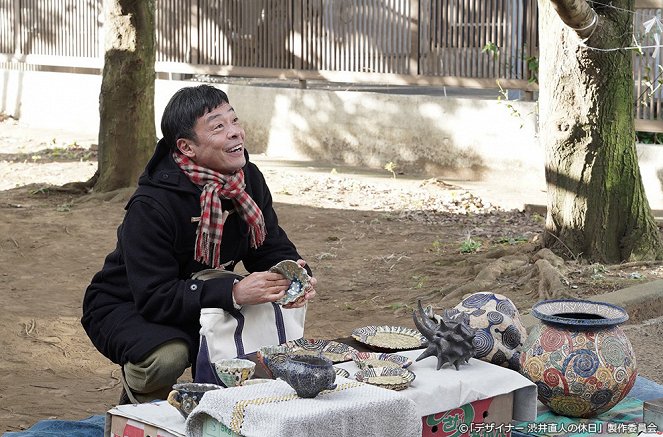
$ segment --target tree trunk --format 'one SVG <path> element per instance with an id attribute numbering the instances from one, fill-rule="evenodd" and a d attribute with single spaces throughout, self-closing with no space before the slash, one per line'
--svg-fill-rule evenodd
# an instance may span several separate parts
<path id="1" fill-rule="evenodd" d="M 632 54 L 630 50 L 602 51 L 583 46 L 580 35 L 587 38 L 587 46 L 605 49 L 630 46 L 632 42 L 632 13 L 609 6 L 599 10 L 595 20 L 593 10 L 576 8 L 588 4 L 583 0 L 540 0 L 540 111 L 541 137 L 546 153 L 546 177 L 548 189 L 548 209 L 545 244 L 568 256 L 580 256 L 594 262 L 613 263 L 629 260 L 655 259 L 663 257 L 663 246 L 642 183 L 635 146 Z M 628 10 L 633 10 L 633 0 L 613 0 L 611 5 Z M 573 23 L 573 12 L 578 12 L 577 22 Z"/>
<path id="2" fill-rule="evenodd" d="M 155 50 L 155 0 L 138 1 L 132 0 L 105 0 L 105 58 L 100 96 L 99 163 L 99 178 L 95 186 L 95 191 L 108 191 L 135 185 L 137 180 L 153 150 L 156 140 L 154 112 Z"/>

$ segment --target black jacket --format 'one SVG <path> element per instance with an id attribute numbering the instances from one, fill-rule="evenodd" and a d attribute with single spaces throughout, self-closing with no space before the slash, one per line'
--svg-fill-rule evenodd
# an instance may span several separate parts
<path id="1" fill-rule="evenodd" d="M 115 363 L 138 362 L 159 345 L 174 339 L 186 340 L 190 346 L 190 361 L 194 362 L 198 350 L 200 309 L 204 307 L 233 309 L 231 294 L 233 279 L 220 278 L 203 281 L 190 279 L 192 273 L 211 267 L 194 260 L 194 248 L 197 225 L 192 219 L 200 216 L 200 188 L 193 184 L 172 159 L 169 148 L 160 141 L 139 182 L 139 186 L 127 204 L 125 217 L 117 232 L 118 239 L 116 249 L 106 257 L 102 270 L 94 276 L 84 295 L 82 324 L 96 348 Z M 223 229 L 220 261 L 231 271 L 240 260 L 248 272 L 265 271 L 278 262 L 287 259 L 298 260 L 300 256 L 284 231 L 279 227 L 270 192 L 262 174 L 254 164 L 249 162 L 246 153 L 247 163 L 244 167 L 246 190 L 261 210 L 265 219 L 267 234 L 263 245 L 256 249 L 250 249 L 248 225 L 235 213 L 229 215 Z M 233 205 L 230 200 L 222 200 L 223 210 L 233 210 Z"/>

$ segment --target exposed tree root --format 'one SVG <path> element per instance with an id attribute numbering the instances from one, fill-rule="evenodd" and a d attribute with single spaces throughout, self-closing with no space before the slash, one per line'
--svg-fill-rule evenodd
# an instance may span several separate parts
<path id="1" fill-rule="evenodd" d="M 544 248 L 534 252 L 538 247 L 531 244 L 530 251 L 524 250 L 522 246 L 517 248 L 500 248 L 492 253 L 486 254 L 485 258 L 492 258 L 497 254 L 502 255 L 482 268 L 470 282 L 457 286 L 447 287 L 439 292 L 445 296 L 438 302 L 444 308 L 456 303 L 466 294 L 484 291 L 492 291 L 500 286 L 499 279 L 507 275 L 517 276 L 516 285 L 521 286 L 536 280 L 539 299 L 546 299 L 557 298 L 563 295 L 568 287 L 568 281 L 565 276 L 568 270 L 563 259 L 556 255 L 550 249 Z"/>
<path id="2" fill-rule="evenodd" d="M 49 190 L 56 192 L 72 194 L 85 194 L 90 192 L 96 183 L 99 177 L 99 171 L 97 170 L 91 178 L 86 181 L 82 182 L 73 182 L 67 183 L 61 186 L 57 186 L 49 188 Z"/>

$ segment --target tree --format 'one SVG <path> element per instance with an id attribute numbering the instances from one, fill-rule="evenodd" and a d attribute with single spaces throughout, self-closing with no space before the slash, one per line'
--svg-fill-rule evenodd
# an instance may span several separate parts
<path id="1" fill-rule="evenodd" d="M 540 109 L 541 139 L 546 151 L 546 179 L 548 187 L 548 206 L 545 246 L 596 262 L 609 263 L 663 258 L 663 244 L 643 187 L 635 146 L 633 81 L 632 74 L 632 51 L 623 49 L 612 49 L 632 46 L 634 0 L 615 0 L 591 7 L 586 0 L 539 0 L 540 20 Z"/>
<path id="2" fill-rule="evenodd" d="M 155 0 L 138 1 L 132 0 L 105 0 L 105 51 L 100 100 L 99 157 L 98 179 L 94 187 L 95 191 L 109 191 L 134 185 L 153 151 L 156 139 L 154 111 L 155 56 Z"/>

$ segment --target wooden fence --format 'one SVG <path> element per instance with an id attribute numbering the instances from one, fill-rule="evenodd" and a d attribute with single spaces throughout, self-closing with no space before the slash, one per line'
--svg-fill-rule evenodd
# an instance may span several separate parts
<path id="1" fill-rule="evenodd" d="M 536 0 L 157 0 L 157 71 L 162 73 L 291 79 L 374 84 L 444 86 L 494 89 L 498 88 L 536 91 L 536 61 L 538 52 L 537 13 Z M 0 67 L 31 69 L 65 68 L 99 70 L 103 63 L 103 0 L 0 0 Z M 660 55 L 652 57 L 653 49 L 643 49 L 643 54 L 635 57 L 636 120 L 640 130 L 663 131 L 663 122 L 660 118 L 662 94 L 657 84 L 662 72 Z M 638 0 L 633 29 L 641 29 L 644 21 L 661 13 L 657 0 Z"/>

